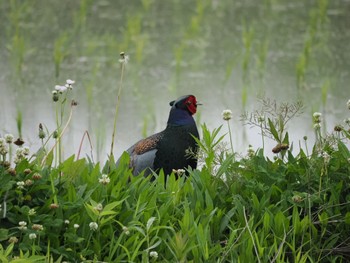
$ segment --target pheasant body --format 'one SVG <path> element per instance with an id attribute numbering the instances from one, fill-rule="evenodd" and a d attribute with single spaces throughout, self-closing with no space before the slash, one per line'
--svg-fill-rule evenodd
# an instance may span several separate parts
<path id="1" fill-rule="evenodd" d="M 130 156 L 130 162 L 129 166 L 133 169 L 133 174 L 136 175 L 145 169 L 145 176 L 149 175 L 152 170 L 157 172 L 162 168 L 166 176 L 174 170 L 190 168 L 195 169 L 197 166 L 197 160 L 194 153 L 197 153 L 198 147 L 194 138 L 199 138 L 199 134 L 194 120 L 192 116 L 196 112 L 197 104 L 195 96 L 191 95 L 179 97 L 176 101 L 170 102 L 171 108 L 166 128 L 162 131 L 139 141 L 132 146 L 126 151 Z M 118 166 L 119 161 L 118 159 L 117 164 Z"/>

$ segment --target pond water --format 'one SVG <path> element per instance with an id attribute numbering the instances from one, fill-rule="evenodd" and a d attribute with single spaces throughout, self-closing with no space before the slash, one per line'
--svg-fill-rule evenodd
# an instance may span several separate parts
<path id="1" fill-rule="evenodd" d="M 198 124 L 206 123 L 210 130 L 224 124 L 220 113 L 225 109 L 231 109 L 234 115 L 231 125 L 234 145 L 237 151 L 244 152 L 250 143 L 256 148 L 261 146 L 259 131 L 244 126 L 240 121 L 240 115 L 257 107 L 258 98 L 263 96 L 279 102 L 294 102 L 300 99 L 305 105 L 304 114 L 290 122 L 289 130 L 292 141 L 297 144 L 306 135 L 313 139 L 312 114 L 316 110 L 323 113 L 328 131 L 350 116 L 345 104 L 350 98 L 349 90 L 350 48 L 350 0 L 324 0 L 302 1 L 274 0 L 187 0 L 95 1 L 89 0 L 73 1 L 65 0 L 59 1 L 47 0 L 25 1 L 0 1 L 1 26 L 0 31 L 1 56 L 0 67 L 0 135 L 9 132 L 17 135 L 16 118 L 21 112 L 23 120 L 23 139 L 35 150 L 41 145 L 37 135 L 40 122 L 51 132 L 56 128 L 56 106 L 52 99 L 52 91 L 57 84 L 64 84 L 67 79 L 74 79 L 76 83 L 69 97 L 79 102 L 64 138 L 65 157 L 77 152 L 84 132 L 88 131 L 92 141 L 95 161 L 104 160 L 109 152 L 118 87 L 120 86 L 121 68 L 118 61 L 120 52 L 124 51 L 130 58 L 124 73 L 114 154 L 117 156 L 131 144 L 142 137 L 164 129 L 167 120 L 170 101 L 184 94 L 194 94 L 203 103 L 196 117 Z M 82 152 L 83 156 L 90 155 L 90 148 L 85 140 Z M 227 132 L 227 126 L 223 126 L 222 133 Z M 272 149 L 273 143 L 266 148 Z"/>

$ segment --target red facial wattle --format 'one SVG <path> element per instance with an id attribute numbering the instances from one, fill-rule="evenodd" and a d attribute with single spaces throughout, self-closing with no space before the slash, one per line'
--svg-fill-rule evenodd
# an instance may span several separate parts
<path id="1" fill-rule="evenodd" d="M 188 110 L 192 115 L 196 113 L 197 109 L 197 102 L 195 97 L 194 96 L 190 96 L 190 98 L 189 96 L 185 102 L 186 106 Z"/>

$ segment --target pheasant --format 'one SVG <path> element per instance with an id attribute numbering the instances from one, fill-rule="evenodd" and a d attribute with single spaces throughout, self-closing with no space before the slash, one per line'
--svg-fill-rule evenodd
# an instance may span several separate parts
<path id="1" fill-rule="evenodd" d="M 195 96 L 191 95 L 187 95 L 178 98 L 177 100 L 169 102 L 171 107 L 166 128 L 162 131 L 137 142 L 126 151 L 130 157 L 129 167 L 132 168 L 133 175 L 136 175 L 145 170 L 145 177 L 154 171 L 159 172 L 160 169 L 163 169 L 165 175 L 169 175 L 173 170 L 184 169 L 190 167 L 194 170 L 197 166 L 197 158 L 194 156 L 198 149 L 198 146 L 194 138 L 199 138 L 199 134 L 193 116 L 196 113 L 198 104 Z M 118 167 L 120 159 L 116 162 Z M 194 154 L 189 154 L 189 149 Z"/>

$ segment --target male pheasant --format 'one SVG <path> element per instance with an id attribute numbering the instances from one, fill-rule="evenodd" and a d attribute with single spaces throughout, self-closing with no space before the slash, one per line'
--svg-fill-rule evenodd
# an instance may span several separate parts
<path id="1" fill-rule="evenodd" d="M 188 154 L 188 149 L 195 153 L 198 151 L 198 146 L 194 138 L 199 138 L 199 135 L 196 124 L 192 116 L 196 113 L 198 104 L 195 96 L 191 95 L 187 95 L 178 98 L 177 100 L 170 102 L 171 108 L 166 128 L 162 131 L 139 141 L 132 146 L 126 151 L 130 156 L 130 162 L 129 166 L 133 171 L 133 175 L 136 175 L 145 170 L 144 176 L 146 176 L 150 174 L 152 170 L 158 172 L 162 168 L 166 176 L 169 175 L 173 170 L 184 169 L 190 167 L 194 170 L 197 166 L 197 159 L 194 154 Z M 118 167 L 120 159 L 116 162 Z"/>

